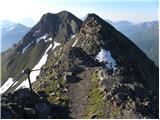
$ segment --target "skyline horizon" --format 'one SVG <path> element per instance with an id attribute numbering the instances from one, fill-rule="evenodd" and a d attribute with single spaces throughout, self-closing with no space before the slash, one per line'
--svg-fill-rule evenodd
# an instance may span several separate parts
<path id="1" fill-rule="evenodd" d="M 97 15 L 103 19 L 104 20 L 108 22 L 108 21 L 113 22 L 118 22 L 127 21 L 132 23 L 133 24 L 137 24 L 147 22 L 159 21 L 158 22 L 160 21 L 158 19 L 148 20 L 141 21 L 137 22 L 131 20 L 125 19 L 113 20 L 101 17 L 101 16 L 93 12 L 92 13 L 88 13 L 83 17 L 80 18 L 76 15 L 69 11 L 67 12 L 69 12 L 76 16 L 78 18 L 82 20 L 82 21 L 86 20 L 84 19 L 88 14 L 92 14 L 93 13 Z M 38 23 L 42 16 L 45 14 L 49 13 L 56 14 L 62 11 L 68 11 L 66 10 L 61 10 L 61 11 L 53 13 L 54 12 L 47 12 L 43 14 L 42 15 L 39 19 L 39 20 L 35 21 L 34 19 L 30 17 L 26 17 L 19 19 L 21 20 L 14 21 L 16 20 L 6 19 L 0 19 L 1 23 L 3 21 L 9 21 L 15 23 L 19 24 L 17 23 L 19 23 L 23 25 L 24 25 L 22 21 L 23 20 L 28 19 L 33 21 L 35 25 L 37 23 Z M 31 26 L 29 26 L 25 25 L 25 26 L 29 27 L 33 27 Z"/>
<path id="2" fill-rule="evenodd" d="M 97 0 L 93 1 L 89 0 L 85 1 L 83 0 L 79 1 L 69 0 L 60 0 L 62 1 L 56 0 L 26 0 L 28 1 L 15 0 L 13 1 L 7 0 L 3 1 L 0 1 L 0 14 L 1 12 L 0 20 L 10 20 L 16 22 L 17 22 L 24 18 L 31 18 L 36 22 L 38 22 L 42 16 L 44 14 L 48 12 L 53 13 L 57 13 L 63 10 L 69 11 L 80 19 L 84 17 L 89 13 L 94 13 L 101 17 L 101 18 L 106 19 L 113 21 L 117 21 L 126 20 L 136 23 L 140 23 L 141 22 L 158 20 L 158 0 L 112 0 L 114 1 L 106 0 L 101 0 L 97 1 Z"/>

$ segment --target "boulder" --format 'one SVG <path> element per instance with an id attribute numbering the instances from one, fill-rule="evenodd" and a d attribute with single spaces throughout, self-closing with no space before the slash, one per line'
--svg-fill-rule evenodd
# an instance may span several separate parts
<path id="1" fill-rule="evenodd" d="M 24 118 L 28 119 L 32 119 L 37 118 L 35 109 L 31 108 L 24 108 L 24 112 L 25 110 L 24 114 Z"/>
<path id="2" fill-rule="evenodd" d="M 57 93 L 53 92 L 48 95 L 52 96 L 57 95 L 55 94 Z"/>
<path id="3" fill-rule="evenodd" d="M 61 90 L 64 86 L 59 82 L 57 84 L 57 89 Z"/>
<path id="4" fill-rule="evenodd" d="M 17 104 L 18 103 L 9 103 L 8 106 L 10 106 L 12 110 L 13 110 L 15 114 L 15 118 L 23 118 L 23 115 L 24 111 L 22 106 Z"/>
<path id="5" fill-rule="evenodd" d="M 64 80 L 66 80 L 67 81 L 69 77 L 73 76 L 73 73 L 71 72 L 65 72 L 64 75 Z"/>
<path id="6" fill-rule="evenodd" d="M 121 104 L 125 103 L 125 102 L 127 99 L 127 95 L 125 95 L 125 93 L 120 92 L 116 94 L 115 97 L 115 103 L 116 101 L 117 105 L 121 105 Z"/>
<path id="7" fill-rule="evenodd" d="M 142 99 L 147 97 L 148 96 L 145 90 L 145 89 L 138 85 L 136 85 L 134 86 L 135 90 L 134 92 L 135 92 L 136 97 L 142 98 Z"/>
<path id="8" fill-rule="evenodd" d="M 107 91 L 111 90 L 113 85 L 113 81 L 109 79 L 106 79 L 99 82 L 100 90 L 100 91 L 104 91 L 107 90 Z"/>
<path id="9" fill-rule="evenodd" d="M 109 76 L 113 74 L 113 69 L 107 68 L 101 68 L 98 73 L 98 76 L 100 79 L 101 80 L 107 79 Z"/>
<path id="10" fill-rule="evenodd" d="M 38 100 L 42 102 L 43 100 L 44 102 L 47 101 L 47 100 L 48 95 L 44 92 L 46 91 L 39 91 L 37 92 L 39 97 L 38 96 Z"/>
<path id="11" fill-rule="evenodd" d="M 143 116 L 139 114 L 133 110 L 125 110 L 127 109 L 123 110 L 122 114 L 123 112 L 123 119 L 131 119 L 129 118 L 136 119 L 143 119 Z"/>
<path id="12" fill-rule="evenodd" d="M 90 119 L 96 119 L 97 118 L 97 114 L 93 113 L 92 115 L 91 113 Z"/>
<path id="13" fill-rule="evenodd" d="M 23 118 L 23 114 L 24 112 L 23 108 L 19 105 L 15 103 L 10 103 L 6 105 L 2 105 L 1 108 L 1 118 L 4 119 L 16 119 Z"/>
<path id="14" fill-rule="evenodd" d="M 15 118 L 14 115 L 14 111 L 10 108 L 6 106 L 1 106 L 1 119 L 14 119 Z"/>
<path id="15" fill-rule="evenodd" d="M 51 113 L 49 106 L 45 103 L 37 103 L 36 106 L 37 115 L 39 119 L 44 119 L 49 118 L 49 117 Z"/>
<path id="16" fill-rule="evenodd" d="M 11 93 L 7 93 L 1 97 L 1 103 L 8 103 L 13 101 L 13 95 Z"/>
<path id="17" fill-rule="evenodd" d="M 20 89 L 16 91 L 15 91 L 13 95 L 14 95 L 14 102 L 20 104 L 28 106 L 31 106 L 32 102 L 31 104 L 31 93 L 29 89 L 25 88 L 26 89 Z"/>
<path id="18" fill-rule="evenodd" d="M 56 118 L 60 111 L 56 111 L 57 110 L 53 109 L 53 103 L 51 103 L 46 99 L 45 98 L 47 97 L 43 90 L 36 93 L 33 93 L 33 95 L 35 99 L 35 108 L 31 100 L 31 97 L 30 90 L 26 88 L 25 89 L 21 89 L 16 91 L 12 94 L 13 93 L 3 95 L 2 97 L 3 99 L 3 104 L 1 100 L 1 118 L 6 119 L 30 119 L 43 118 L 45 119 L 53 117 Z M 58 106 L 57 108 L 61 109 L 61 106 Z M 13 99 L 9 99 L 13 97 Z M 54 112 L 53 110 L 55 110 L 55 113 Z M 36 106 L 36 111 L 35 109 Z"/>
<path id="19" fill-rule="evenodd" d="M 65 72 L 64 75 L 64 77 L 63 77 L 65 81 L 70 82 L 75 82 L 76 81 L 76 77 L 74 73 L 72 72 Z"/>

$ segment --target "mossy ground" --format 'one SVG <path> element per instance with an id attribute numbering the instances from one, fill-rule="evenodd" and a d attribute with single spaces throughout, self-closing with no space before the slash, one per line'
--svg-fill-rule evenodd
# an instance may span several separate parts
<path id="1" fill-rule="evenodd" d="M 118 116 L 121 110 L 120 107 L 116 107 L 114 106 L 110 114 L 110 117 L 114 119 L 117 118 L 118 118 Z"/>
<path id="2" fill-rule="evenodd" d="M 40 89 L 36 88 L 35 89 L 43 91 L 48 95 L 47 100 L 48 98 L 48 101 L 54 104 L 68 105 L 69 101 L 68 97 L 67 96 L 63 94 L 61 90 L 57 88 L 57 85 L 60 84 L 63 86 L 67 85 L 66 84 L 66 80 L 65 82 L 64 80 L 61 76 L 58 80 L 54 80 L 44 79 L 46 80 L 42 79 L 44 80 L 42 86 L 44 87 L 42 88 L 40 87 L 41 85 L 39 85 L 39 86 Z M 54 95 L 49 95 L 53 93 L 54 93 Z M 36 85 L 35 83 L 34 87 Z M 45 83 L 46 85 L 46 86 L 44 85 Z"/>
<path id="3" fill-rule="evenodd" d="M 87 107 L 86 116 L 87 118 L 91 118 L 91 117 L 94 113 L 96 116 L 96 118 L 104 118 L 104 111 L 105 101 L 103 99 L 103 94 L 104 93 L 100 92 L 99 85 L 100 84 L 98 84 L 100 80 L 99 79 L 97 75 L 97 70 L 95 70 L 92 74 L 91 79 L 94 85 L 94 87 L 90 93 L 89 95 L 90 101 L 88 106 Z"/>

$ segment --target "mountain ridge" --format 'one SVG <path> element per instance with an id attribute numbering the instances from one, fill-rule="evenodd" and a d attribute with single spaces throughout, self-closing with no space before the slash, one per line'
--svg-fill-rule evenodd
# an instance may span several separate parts
<path id="1" fill-rule="evenodd" d="M 79 20 L 75 20 L 75 16 L 65 11 L 58 13 L 63 19 L 67 18 L 63 25 L 71 25 L 68 27 L 64 26 L 62 30 L 66 30 L 62 35 L 67 35 L 67 37 L 58 38 L 61 34 L 57 30 L 59 27 L 52 29 L 53 26 L 59 25 L 59 18 L 49 13 L 45 14 L 40 21 L 23 39 L 26 40 L 31 40 L 35 38 L 41 41 L 35 43 L 23 53 L 21 50 L 19 54 L 25 55 L 26 54 L 31 54 L 30 58 L 25 57 L 21 58 L 31 60 L 34 56 L 32 50 L 41 52 L 40 49 L 35 49 L 35 47 L 42 45 L 41 49 L 44 49 L 44 54 L 40 54 L 36 57 L 42 56 L 42 58 L 47 55 L 47 59 L 44 65 L 42 65 L 40 73 L 32 84 L 35 91 L 42 91 L 48 95 L 47 100 L 50 102 L 63 107 L 66 107 L 72 112 L 68 115 L 72 118 L 158 118 L 158 112 L 159 110 L 157 106 L 159 103 L 158 99 L 159 93 L 158 69 L 150 59 L 132 42 L 125 36 L 104 20 L 95 14 L 89 14 L 83 23 L 79 25 Z M 76 33 L 74 37 L 71 22 L 72 18 L 77 22 L 78 30 L 74 29 Z M 49 40 L 50 36 L 45 35 L 49 30 L 54 33 L 51 41 Z M 56 20 L 55 25 L 48 25 L 51 21 L 51 16 Z M 36 28 L 39 28 L 40 33 L 35 34 Z M 18 46 L 15 50 L 19 51 L 22 46 Z M 14 60 L 9 65 L 15 64 Z M 72 16 L 68 18 L 68 14 Z M 31 39 L 27 37 L 32 36 Z M 48 24 L 45 24 L 46 20 Z M 65 112 L 64 110 L 59 112 Z M 38 39 L 40 37 L 43 39 Z M 54 38 L 58 40 L 55 41 Z"/>
<path id="2" fill-rule="evenodd" d="M 129 25 L 127 24 L 121 25 L 119 21 L 119 23 L 110 22 L 114 27 L 125 35 L 135 43 L 141 50 L 145 52 L 149 58 L 153 60 L 158 67 L 158 65 L 159 61 L 157 56 L 159 55 L 158 52 L 158 47 L 159 43 L 158 38 L 158 23 L 159 25 L 158 21 L 149 21 L 147 22 L 140 23 Z"/>
<path id="3" fill-rule="evenodd" d="M 34 89 L 38 90 L 42 89 L 50 94 L 54 91 L 56 97 L 56 92 L 59 92 L 50 86 L 57 86 L 54 82 L 50 85 L 47 79 L 53 81 L 66 79 L 67 83 L 62 82 L 61 89 L 64 89 L 68 92 L 65 94 L 61 93 L 64 98 L 68 97 L 71 101 L 71 116 L 74 118 L 84 118 L 86 114 L 89 119 L 93 117 L 98 118 L 105 118 L 102 114 L 110 117 L 117 118 L 143 118 L 142 116 L 151 117 L 149 112 L 149 116 L 147 115 L 149 111 L 143 111 L 144 104 L 138 102 L 137 98 L 145 103 L 145 99 L 148 99 L 151 103 L 153 102 L 157 103 L 157 97 L 152 101 L 153 96 L 158 96 L 158 69 L 150 59 L 143 52 L 124 36 L 114 28 L 107 24 L 100 18 L 97 15 L 91 14 L 86 19 L 82 25 L 80 31 L 72 40 L 67 42 L 62 48 L 57 50 L 53 56 L 49 58 L 47 63 L 43 68 L 50 68 L 50 69 L 42 73 L 37 81 L 33 83 Z M 101 46 L 105 51 L 106 50 L 108 58 L 107 65 L 104 65 L 106 61 L 99 63 L 95 58 L 100 51 Z M 111 60 L 111 57 L 117 62 L 117 70 L 107 70 L 110 68 L 105 68 L 108 64 L 112 66 L 113 60 Z M 93 87 L 89 87 L 89 82 L 84 82 L 86 81 L 84 74 L 88 74 L 91 78 L 90 78 L 93 83 Z M 104 112 L 111 107 L 113 109 L 117 108 L 120 113 L 120 111 L 124 114 L 116 113 L 112 113 L 112 110 L 109 111 L 110 115 Z M 105 102 L 101 99 L 102 96 L 107 99 L 109 105 L 105 105 Z M 130 104 L 130 110 L 125 110 L 128 108 L 120 108 L 125 105 Z M 75 93 L 75 91 L 81 90 L 85 88 L 86 94 L 81 91 Z M 87 108 L 87 111 L 81 113 L 83 114 L 76 114 Z M 94 99 L 98 99 L 99 96 L 101 103 L 94 101 Z M 103 94 L 103 92 L 107 94 L 106 96 L 99 93 L 99 88 Z M 152 98 L 149 97 L 149 91 L 152 91 Z M 146 67 L 146 65 L 153 70 L 151 76 L 151 71 Z M 57 101 L 52 100 L 52 96 L 48 96 L 50 100 L 55 102 Z M 118 97 L 123 96 L 125 100 L 124 101 Z M 43 81 L 46 85 L 45 88 L 42 88 L 43 84 Z M 99 95 L 95 97 L 91 95 L 94 94 Z M 137 107 L 132 106 L 132 104 L 136 104 Z M 116 83 L 113 86 L 112 80 Z M 110 52 L 111 56 L 108 56 L 108 52 Z M 111 102 L 111 99 L 115 99 L 115 101 Z M 81 103 L 81 107 L 76 106 Z M 114 43 L 118 45 L 113 47 Z M 102 71 L 102 75 L 98 72 Z M 63 75 L 67 74 L 65 78 L 63 76 Z M 91 92 L 88 88 L 87 87 L 91 88 Z M 148 107 L 153 110 L 151 106 Z M 96 72 L 93 72 L 95 68 Z M 89 71 L 93 71 L 90 74 Z M 127 95 L 129 98 L 126 99 Z M 143 96 L 141 92 L 142 92 L 143 90 Z M 94 108 L 96 104 L 96 109 Z M 127 102 L 132 101 L 131 103 Z M 93 91 L 97 91 L 96 93 Z M 87 97 L 86 93 L 88 93 Z M 82 99 L 81 97 L 85 97 Z M 119 102 L 122 100 L 123 102 Z M 137 104 L 141 104 L 140 106 Z M 97 106 L 101 106 L 100 108 Z"/>
<path id="4" fill-rule="evenodd" d="M 13 49 L 10 49 L 2 53 L 2 63 L 4 66 L 4 67 L 2 66 L 2 69 L 5 69 L 7 65 L 8 64 L 12 63 L 15 58 L 12 57 L 16 55 L 20 56 L 22 55 L 18 55 L 18 53 L 23 53 L 23 50 L 26 49 L 26 46 L 30 45 L 32 46 L 36 44 L 36 43 L 40 44 L 45 48 L 51 43 L 55 41 L 56 42 L 62 43 L 62 44 L 66 42 L 72 35 L 77 32 L 79 27 L 81 23 L 81 22 L 77 17 L 74 22 L 74 19 L 73 21 L 74 25 L 73 23 L 72 27 L 68 24 L 70 23 L 63 24 L 63 21 L 60 21 L 60 23 L 56 25 L 56 24 L 48 26 L 49 23 L 45 24 L 44 24 L 43 20 L 46 15 L 48 16 L 47 14 L 43 16 L 42 17 L 42 18 L 39 23 L 38 23 L 23 37 L 21 41 L 20 41 L 11 48 Z M 44 42 L 39 43 L 39 40 L 44 40 L 45 36 L 42 35 L 46 34 L 48 39 L 51 38 L 51 40 L 49 40 L 49 43 L 44 41 Z M 55 14 L 52 15 L 50 14 L 53 18 L 53 21 L 50 22 L 54 22 L 54 18 L 55 16 L 55 21 L 60 18 Z M 42 50 L 43 52 L 35 56 L 39 58 L 44 52 L 44 50 Z M 46 25 L 48 30 L 49 28 L 50 32 L 49 34 L 47 29 L 46 31 Z M 72 22 L 72 17 L 71 17 L 69 22 Z M 34 60 L 34 64 L 35 64 L 37 60 L 38 59 Z M 23 60 L 24 62 L 23 58 L 26 56 L 22 56 L 22 62 Z M 13 66 L 11 69 L 11 70 L 14 69 L 14 64 Z M 22 71 L 24 68 L 25 65 L 23 65 L 23 69 L 21 68 Z M 59 13 L 59 15 L 63 14 L 63 12 L 61 13 Z M 74 15 L 70 14 L 68 15 L 72 16 Z M 34 48 L 36 49 L 40 49 L 42 48 Z M 2 80 L 4 79 L 2 75 Z M 10 57 L 12 58 L 10 61 Z M 16 60 L 15 63 L 16 64 L 17 64 Z M 76 29 L 71 29 L 74 28 Z M 65 31 L 67 30 L 68 32 Z M 56 37 L 55 35 L 56 32 Z M 31 58 L 34 59 L 36 58 Z M 48 20 L 50 20 L 49 18 Z M 35 54 L 37 50 L 36 51 L 35 52 Z M 19 72 L 21 72 L 20 70 Z M 44 30 L 41 30 L 42 29 Z M 69 30 L 71 31 L 68 31 Z M 61 31 L 63 32 L 60 32 Z M 3 85 L 3 82 L 2 83 Z"/>

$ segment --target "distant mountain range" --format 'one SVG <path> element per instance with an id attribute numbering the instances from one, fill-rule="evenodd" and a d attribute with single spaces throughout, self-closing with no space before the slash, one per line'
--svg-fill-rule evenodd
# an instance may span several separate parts
<path id="1" fill-rule="evenodd" d="M 7 20 L 2 20 L 4 21 L 0 21 L 1 23 L 1 28 L 0 26 L 1 32 L 1 39 L 0 37 L 2 45 L 1 47 L 2 47 L 0 52 L 2 52 L 8 49 L 15 44 L 20 41 L 25 34 L 31 29 L 19 23 L 15 23 Z"/>
<path id="2" fill-rule="evenodd" d="M 37 23 L 31 18 L 23 18 L 18 22 L 28 27 L 32 27 Z"/>
<path id="3" fill-rule="evenodd" d="M 158 67 L 159 63 L 159 32 L 158 34 L 159 28 L 159 22 L 157 21 L 145 22 L 137 24 L 133 24 L 132 22 L 126 21 L 112 22 L 108 20 L 107 20 L 108 22 L 114 26 L 114 27 L 125 35 L 131 40 L 142 50 L 146 53 L 149 58 L 153 60 Z"/>
<path id="4" fill-rule="evenodd" d="M 2 85 L 0 89 L 0 94 L 2 94 L 1 104 L 2 118 L 18 119 L 19 118 L 65 118 L 76 118 L 107 119 L 111 118 L 120 119 L 140 119 L 149 118 L 155 119 L 159 118 L 159 69 L 149 57 L 127 37 L 120 32 L 113 26 L 95 14 L 88 14 L 84 21 L 81 20 L 71 13 L 67 11 L 62 11 L 56 14 L 48 13 L 44 14 L 36 25 L 25 34 L 19 42 L 1 54 L 1 81 Z M 30 78 L 34 93 L 28 92 L 29 84 L 27 78 L 27 74 Z M 152 24 L 145 24 L 140 27 L 142 31 Z M 121 21 L 120 29 L 124 28 L 125 24 Z M 7 90 L 11 85 L 11 89 Z M 128 26 L 131 23 L 127 23 Z"/>
<path id="5" fill-rule="evenodd" d="M 159 63 L 159 59 L 158 54 L 159 56 L 158 50 L 159 46 L 158 33 L 159 30 L 158 25 L 159 25 L 158 21 L 145 22 L 141 23 L 135 24 L 129 21 L 125 20 L 121 21 L 113 22 L 109 20 L 105 20 L 112 25 L 118 30 L 128 37 L 129 38 L 142 50 L 146 53 L 149 58 L 153 60 L 158 67 Z M 18 24 L 6 20 L 2 20 L 4 21 L 1 21 L 2 38 L 1 36 L 2 42 L 2 47 L 1 51 L 4 51 L 11 47 L 11 46 L 19 41 L 30 29 L 30 28 L 18 23 Z M 31 26 L 35 24 L 33 20 L 28 18 L 24 19 L 21 22 Z M 86 17 L 83 18 L 83 19 L 84 20 Z"/>

